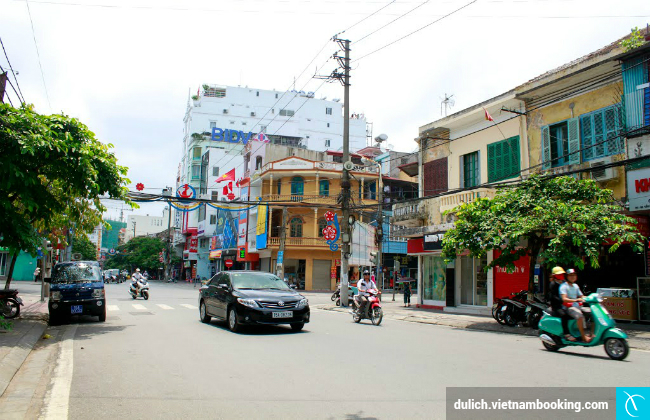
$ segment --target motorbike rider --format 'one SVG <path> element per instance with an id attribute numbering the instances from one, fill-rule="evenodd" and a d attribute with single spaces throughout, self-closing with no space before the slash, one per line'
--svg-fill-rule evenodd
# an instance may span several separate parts
<path id="1" fill-rule="evenodd" d="M 363 313 L 367 311 L 368 302 L 369 302 L 368 296 L 370 296 L 369 290 L 377 290 L 375 282 L 370 279 L 370 273 L 367 269 L 363 273 L 363 279 L 357 283 L 357 287 L 359 291 L 358 295 L 355 297 L 358 299 L 359 313 Z"/>
<path id="2" fill-rule="evenodd" d="M 549 288 L 549 292 L 548 301 L 550 302 L 552 311 L 552 316 L 561 318 L 562 327 L 565 338 L 569 341 L 576 341 L 576 338 L 569 333 L 568 325 L 569 317 L 563 304 L 563 300 L 560 291 L 561 285 L 565 283 L 565 272 L 562 267 L 557 266 L 552 269 L 552 281 Z"/>
<path id="3" fill-rule="evenodd" d="M 584 301 L 584 296 L 576 283 L 577 279 L 577 274 L 574 269 L 569 269 L 567 272 L 568 281 L 562 284 L 559 289 L 560 295 L 561 296 L 565 307 L 567 307 L 566 312 L 571 318 L 575 319 L 577 324 L 583 341 L 587 343 L 591 341 L 591 337 L 585 334 L 585 319 L 579 303 L 580 302 Z"/>
<path id="4" fill-rule="evenodd" d="M 140 282 L 144 281 L 144 276 L 140 273 L 140 269 L 138 268 L 137 267 L 134 273 L 131 278 L 132 278 L 132 282 L 133 286 L 136 290 L 137 292 L 140 288 Z"/>

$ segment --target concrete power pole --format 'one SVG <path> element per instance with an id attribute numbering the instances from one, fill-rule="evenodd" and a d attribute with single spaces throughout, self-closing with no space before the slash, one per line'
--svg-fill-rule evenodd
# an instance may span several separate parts
<path id="1" fill-rule="evenodd" d="M 165 281 L 169 281 L 171 277 L 171 215 L 172 211 L 171 202 L 170 200 L 168 203 L 168 224 L 167 245 L 165 263 Z"/>
<path id="2" fill-rule="evenodd" d="M 383 264 L 382 259 L 383 237 L 383 190 L 382 169 L 381 162 L 379 163 L 378 198 L 379 205 L 378 209 L 377 226 L 376 235 L 378 248 L 377 253 L 377 269 L 376 284 L 381 286 L 383 290 Z"/>
<path id="3" fill-rule="evenodd" d="M 284 279 L 284 253 L 286 241 L 286 229 L 288 221 L 288 211 L 287 206 L 283 207 L 282 220 L 282 224 L 280 234 L 280 241 L 276 266 L 277 275 L 282 279 Z"/>
<path id="4" fill-rule="evenodd" d="M 342 221 L 341 225 L 342 229 L 341 268 L 341 306 L 344 307 L 348 306 L 348 291 L 349 281 L 348 277 L 349 265 L 348 259 L 350 256 L 350 228 L 349 224 L 350 208 L 350 197 L 351 193 L 350 176 L 346 164 L 350 160 L 349 141 L 350 96 L 349 95 L 350 81 L 350 40 L 338 40 L 345 53 L 343 65 L 344 71 L 344 118 L 343 141 L 343 166 L 341 187 L 342 201 Z"/>

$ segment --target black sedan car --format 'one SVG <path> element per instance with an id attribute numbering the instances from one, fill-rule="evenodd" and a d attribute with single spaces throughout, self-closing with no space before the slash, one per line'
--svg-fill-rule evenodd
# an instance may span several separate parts
<path id="1" fill-rule="evenodd" d="M 289 324 L 294 331 L 299 331 L 303 329 L 305 323 L 309 322 L 310 311 L 307 299 L 292 289 L 280 278 L 270 273 L 255 271 L 228 271 L 218 273 L 205 285 L 199 290 L 199 308 L 201 322 L 209 323 L 212 317 L 227 322 L 229 329 L 234 332 L 240 329 L 241 325 L 254 324 L 264 324 L 268 325 Z"/>

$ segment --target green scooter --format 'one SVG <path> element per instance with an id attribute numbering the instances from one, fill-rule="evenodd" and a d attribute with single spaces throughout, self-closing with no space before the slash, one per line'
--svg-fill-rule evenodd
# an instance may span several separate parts
<path id="1" fill-rule="evenodd" d="M 626 333 L 620 329 L 616 328 L 616 324 L 606 308 L 601 305 L 602 298 L 598 293 L 593 293 L 583 300 L 591 309 L 591 321 L 594 325 L 594 330 L 592 340 L 588 343 L 581 341 L 570 341 L 565 339 L 561 323 L 561 318 L 552 316 L 548 313 L 544 314 L 539 323 L 539 336 L 545 348 L 550 351 L 557 351 L 561 348 L 567 346 L 574 346 L 591 347 L 603 344 L 606 354 L 611 358 L 615 360 L 623 360 L 629 355 L 629 347 Z M 568 325 L 570 334 L 578 338 L 580 335 L 576 320 L 571 319 Z"/>

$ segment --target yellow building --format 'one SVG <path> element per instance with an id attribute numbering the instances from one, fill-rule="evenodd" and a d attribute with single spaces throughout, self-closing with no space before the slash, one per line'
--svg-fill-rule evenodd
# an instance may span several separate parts
<path id="1" fill-rule="evenodd" d="M 341 250 L 332 251 L 323 236 L 322 231 L 327 224 L 324 213 L 331 211 L 342 217 L 338 200 L 341 190 L 342 163 L 334 161 L 335 156 L 323 154 L 323 158 L 328 158 L 332 161 L 317 161 L 295 156 L 285 158 L 267 163 L 252 176 L 250 181 L 251 191 L 259 194 L 262 202 L 269 203 L 266 215 L 267 229 L 266 244 L 256 243 L 256 249 L 260 259 L 260 270 L 275 272 L 280 247 L 283 219 L 283 212 L 286 208 L 286 235 L 283 258 L 285 277 L 306 290 L 333 290 L 336 286 L 336 282 L 340 275 Z M 352 206 L 377 204 L 378 168 L 356 164 L 351 173 Z"/>

